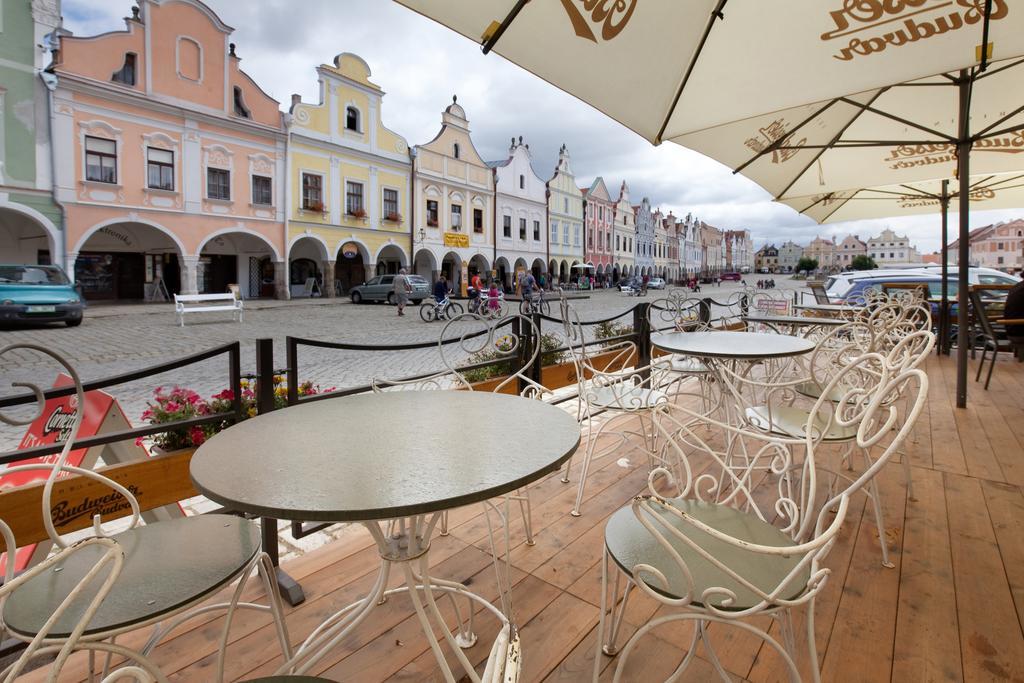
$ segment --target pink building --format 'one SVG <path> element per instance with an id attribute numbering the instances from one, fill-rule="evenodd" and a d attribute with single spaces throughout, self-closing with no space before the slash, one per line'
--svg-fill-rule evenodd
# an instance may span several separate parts
<path id="1" fill-rule="evenodd" d="M 584 203 L 584 227 L 586 235 L 585 261 L 595 267 L 598 281 L 611 280 L 614 258 L 613 243 L 613 230 L 614 202 L 611 198 L 603 179 L 598 176 L 589 188 L 582 188 Z"/>
<path id="2" fill-rule="evenodd" d="M 230 36 L 233 30 L 198 0 L 141 0 L 123 30 L 90 37 L 63 37 L 55 57 L 56 86 L 52 94 L 51 113 L 56 154 L 56 197 L 66 208 L 66 267 L 91 299 L 161 299 L 164 293 L 225 292 L 229 284 L 238 284 L 244 297 L 285 296 L 285 245 L 284 198 L 286 138 L 278 102 L 266 94 L 242 70 Z"/>

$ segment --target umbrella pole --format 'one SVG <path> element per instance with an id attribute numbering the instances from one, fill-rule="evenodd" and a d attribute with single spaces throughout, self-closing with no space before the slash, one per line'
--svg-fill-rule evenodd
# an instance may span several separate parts
<path id="1" fill-rule="evenodd" d="M 941 239 L 942 243 L 941 252 L 941 302 L 939 310 L 939 355 L 949 355 L 949 342 L 950 320 L 948 304 L 948 210 L 950 201 L 948 187 L 949 183 L 947 179 L 942 181 L 942 193 L 940 199 L 942 209 L 941 220 Z"/>
<path id="2" fill-rule="evenodd" d="M 972 343 L 969 325 L 968 309 L 969 301 L 968 293 L 969 249 L 969 156 L 971 148 L 971 141 L 969 135 L 969 112 L 971 81 L 966 70 L 961 70 L 958 84 L 959 96 L 958 173 L 959 185 L 959 230 L 958 281 L 958 342 L 956 396 L 956 404 L 958 408 L 966 408 L 967 393 L 968 345 Z"/>

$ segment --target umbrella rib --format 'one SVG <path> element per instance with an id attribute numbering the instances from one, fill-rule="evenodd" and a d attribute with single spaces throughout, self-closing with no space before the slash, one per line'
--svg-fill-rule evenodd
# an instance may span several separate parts
<path id="1" fill-rule="evenodd" d="M 482 45 L 482 53 L 486 55 L 490 52 L 507 29 L 516 18 L 520 12 L 530 0 L 518 0 L 501 23 Z"/>
<path id="2" fill-rule="evenodd" d="M 951 143 L 956 143 L 957 139 L 941 132 L 913 122 L 907 119 L 898 116 L 867 105 L 860 105 L 853 101 L 845 97 L 841 97 L 839 100 L 852 105 L 861 107 L 865 111 L 890 119 L 903 124 L 937 136 L 943 138 Z"/>
<path id="3" fill-rule="evenodd" d="M 688 66 L 661 126 L 654 140 L 654 145 L 659 145 L 683 92 L 690 78 L 703 49 L 717 20 L 724 20 L 723 9 L 728 0 L 718 0 L 716 7 L 712 12 L 696 50 Z"/>
<path id="4" fill-rule="evenodd" d="M 798 124 L 790 131 L 782 135 L 762 150 L 754 154 L 754 156 L 733 170 L 734 174 L 742 172 L 746 167 L 764 155 L 782 148 L 782 142 L 790 138 L 805 126 L 835 104 L 838 100 L 831 100 L 808 116 Z"/>
<path id="5" fill-rule="evenodd" d="M 984 73 L 979 75 L 975 80 L 979 80 L 996 75 L 1004 71 L 1015 67 L 1024 64 L 1024 57 L 1011 63 L 1003 65 L 991 71 L 987 71 Z"/>
<path id="6" fill-rule="evenodd" d="M 831 140 L 829 146 L 834 145 L 850 126 L 861 116 L 865 110 L 885 92 L 889 89 L 887 87 L 879 90 L 872 96 L 868 102 L 861 104 L 852 101 L 845 98 L 838 98 L 842 101 L 855 107 L 859 108 L 859 111 L 847 121 Z M 819 160 L 828 147 L 823 147 L 813 157 L 792 179 L 789 183 L 776 197 L 777 198 L 785 194 L 807 171 L 815 163 Z"/>
<path id="7" fill-rule="evenodd" d="M 889 147 L 897 145 L 926 145 L 947 144 L 946 140 L 878 140 L 874 141 L 838 141 L 832 144 L 790 146 L 781 146 L 774 148 L 777 150 L 791 150 L 822 149 L 837 148 L 835 149 L 852 148 L 877 147 Z"/>
<path id="8" fill-rule="evenodd" d="M 1024 104 L 983 129 L 973 136 L 972 141 L 976 141 L 984 137 L 990 131 L 997 126 L 1001 125 L 1023 111 L 1024 111 Z"/>

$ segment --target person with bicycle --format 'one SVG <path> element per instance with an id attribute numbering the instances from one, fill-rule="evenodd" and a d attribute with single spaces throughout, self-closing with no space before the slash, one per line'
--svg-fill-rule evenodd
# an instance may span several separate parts
<path id="1" fill-rule="evenodd" d="M 469 298 L 470 296 L 469 309 L 470 313 L 475 313 L 479 312 L 481 306 L 483 293 L 483 284 L 479 275 L 480 274 L 474 274 L 470 281 Z"/>
<path id="2" fill-rule="evenodd" d="M 446 277 L 442 274 L 434 285 L 433 294 L 435 300 L 435 304 L 439 310 L 442 309 L 447 300 L 451 290 L 447 282 Z"/>

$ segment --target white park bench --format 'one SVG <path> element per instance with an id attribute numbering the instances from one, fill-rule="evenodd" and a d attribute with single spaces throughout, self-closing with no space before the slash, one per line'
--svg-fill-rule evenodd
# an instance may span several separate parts
<path id="1" fill-rule="evenodd" d="M 185 313 L 231 311 L 234 319 L 237 311 L 237 321 L 242 323 L 243 313 L 243 301 L 231 292 L 216 294 L 195 294 L 187 295 L 175 294 L 174 297 L 176 313 L 178 317 L 180 326 L 184 326 L 184 317 Z"/>

